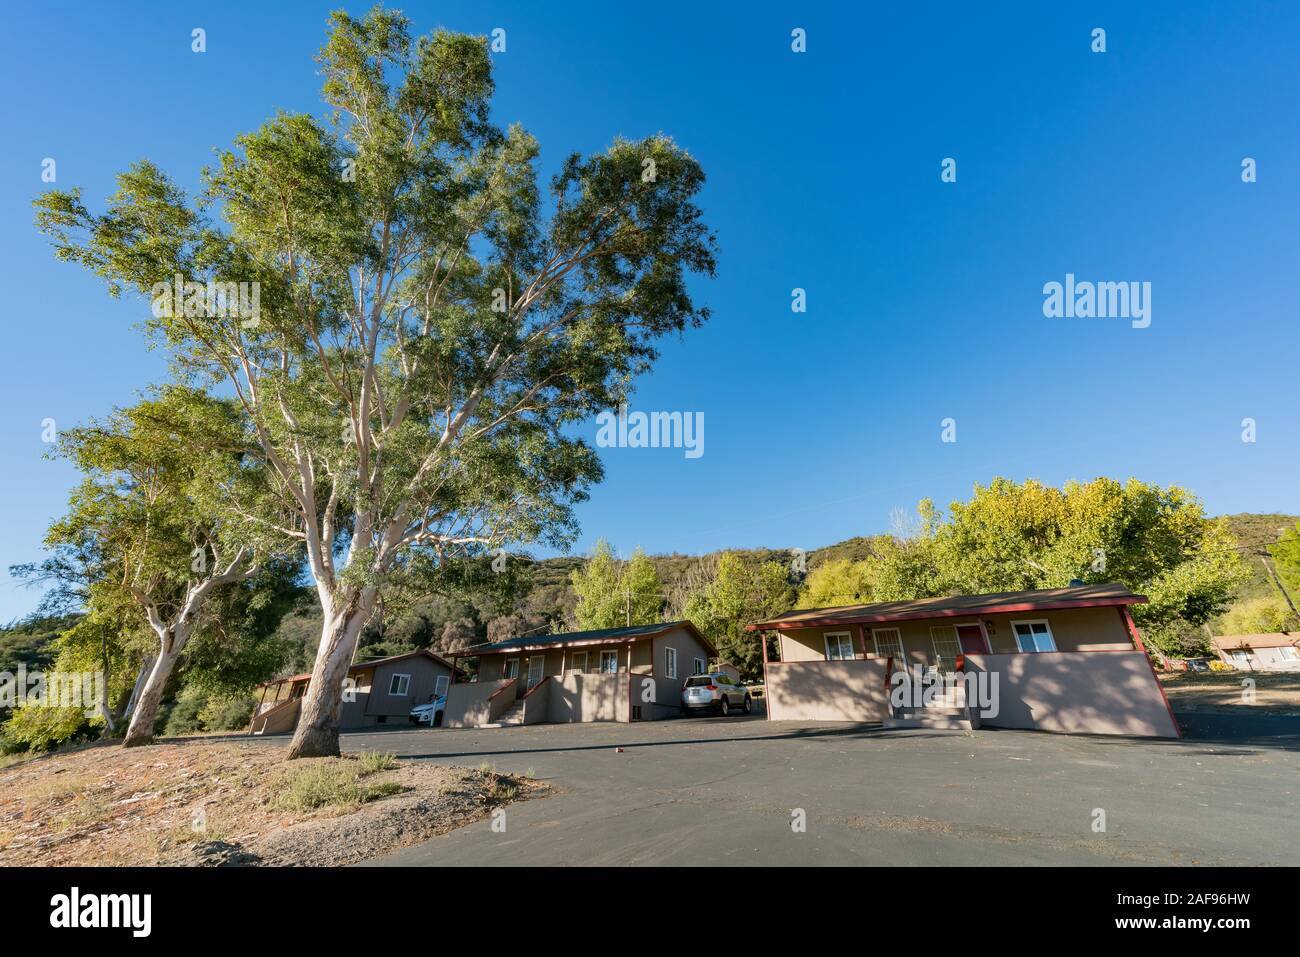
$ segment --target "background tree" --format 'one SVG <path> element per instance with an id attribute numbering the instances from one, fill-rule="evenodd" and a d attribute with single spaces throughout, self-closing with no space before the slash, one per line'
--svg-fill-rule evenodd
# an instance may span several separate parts
<path id="1" fill-rule="evenodd" d="M 759 678 L 762 672 L 762 650 L 757 636 L 744 631 L 746 624 L 789 611 L 795 602 L 795 589 L 790 580 L 788 566 L 778 561 L 752 562 L 732 551 L 719 556 L 714 579 L 688 598 L 685 608 L 686 615 L 717 648 L 722 661 L 734 664 L 745 678 Z"/>
<path id="2" fill-rule="evenodd" d="M 58 452 L 72 461 L 85 477 L 71 495 L 68 514 L 52 525 L 45 541 L 56 557 L 70 553 L 94 556 L 93 580 L 89 590 L 91 615 L 73 630 L 73 636 L 94 628 L 103 637 L 106 622 L 129 621 L 132 603 L 156 638 L 153 660 L 131 716 L 124 743 L 130 746 L 151 742 L 160 702 L 174 671 L 192 636 L 206 626 L 220 629 L 222 618 L 216 611 L 225 590 L 254 577 L 262 568 L 254 561 L 254 544 L 231 543 L 228 528 L 216 516 L 215 501 L 240 481 L 242 432 L 235 407 L 191 390 L 170 387 L 128 409 L 118 410 L 102 421 L 62 432 Z M 253 608 L 271 600 L 274 589 L 256 588 L 248 592 Z"/>
<path id="3" fill-rule="evenodd" d="M 178 274 L 191 281 L 260 283 L 260 308 L 256 317 L 209 309 L 171 309 L 158 297 L 149 328 L 167 344 L 179 368 L 204 383 L 222 381 L 233 391 L 254 431 L 275 508 L 241 507 L 245 520 L 304 546 L 323 615 L 319 648 L 289 756 L 337 754 L 342 679 L 388 578 L 418 563 L 436 575 L 444 560 L 506 541 L 568 544 L 574 533 L 571 507 L 602 474 L 595 452 L 562 430 L 624 400 L 630 380 L 655 360 L 654 340 L 704 321 L 686 286 L 689 271 L 713 274 L 713 241 L 693 200 L 704 179 L 700 165 L 665 136 L 616 141 L 603 155 L 567 158 L 551 186 L 549 221 L 543 217 L 536 173 L 537 142 L 517 127 L 502 133 L 487 120 L 493 78 L 485 39 L 440 31 L 412 42 L 404 16 L 377 8 L 360 20 L 339 11 L 319 59 L 334 130 L 305 115 L 282 114 L 220 155 L 197 205 L 149 163 L 123 173 L 104 214 L 91 215 L 76 192 L 51 192 L 38 201 L 38 224 L 53 238 L 58 255 L 105 275 L 113 292 L 125 287 L 156 298 L 155 284 Z M 224 228 L 204 217 L 209 203 L 224 217 Z"/>
<path id="4" fill-rule="evenodd" d="M 1223 634 L 1254 634 L 1300 630 L 1300 621 L 1281 597 L 1263 596 L 1244 600 L 1236 604 L 1225 613 L 1220 622 L 1220 629 Z"/>
<path id="5" fill-rule="evenodd" d="M 846 559 L 833 559 L 821 563 L 810 570 L 800 589 L 796 608 L 815 608 L 873 602 L 875 573 L 875 567 L 871 561 L 853 561 Z"/>
<path id="6" fill-rule="evenodd" d="M 607 540 L 601 539 L 597 543 L 592 555 L 583 567 L 572 572 L 571 583 L 577 598 L 574 614 L 574 627 L 578 630 L 608 629 L 661 622 L 664 603 L 664 589 L 657 570 L 644 551 L 638 548 L 628 562 L 618 562 Z"/>
<path id="7" fill-rule="evenodd" d="M 878 599 L 888 599 L 1061 587 L 1076 578 L 1087 583 L 1119 582 L 1150 598 L 1150 604 L 1133 607 L 1136 620 L 1146 629 L 1156 648 L 1166 653 L 1200 652 L 1205 643 L 1202 625 L 1223 610 L 1246 575 L 1235 542 L 1223 522 L 1207 518 L 1196 497 L 1176 486 L 1163 488 L 1131 479 L 1126 484 L 1103 478 L 1053 489 L 1031 480 L 1021 484 L 999 478 L 986 487 L 977 485 L 970 501 L 951 503 L 947 517 L 939 515 L 929 501 L 921 502 L 922 529 L 914 540 L 881 549 L 876 585 Z"/>

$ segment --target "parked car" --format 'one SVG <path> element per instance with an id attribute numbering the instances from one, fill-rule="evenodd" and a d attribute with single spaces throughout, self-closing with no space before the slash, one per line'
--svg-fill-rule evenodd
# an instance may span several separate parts
<path id="1" fill-rule="evenodd" d="M 686 715 L 709 711 L 725 716 L 737 707 L 747 714 L 752 711 L 752 700 L 748 691 L 722 672 L 692 676 L 683 684 L 681 714 Z"/>
<path id="2" fill-rule="evenodd" d="M 441 726 L 445 708 L 446 694 L 436 697 L 428 702 L 414 706 L 409 713 L 410 723 L 417 724 L 425 723 L 433 727 Z"/>

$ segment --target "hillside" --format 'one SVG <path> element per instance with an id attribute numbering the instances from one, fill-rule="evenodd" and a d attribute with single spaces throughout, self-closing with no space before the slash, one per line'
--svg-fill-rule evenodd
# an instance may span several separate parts
<path id="1" fill-rule="evenodd" d="M 438 599 L 389 616 L 367 631 L 358 653 L 360 658 L 371 658 L 424 646 L 454 647 L 526 633 L 562 628 L 573 612 L 575 597 L 570 586 L 570 573 L 582 565 L 585 556 L 560 556 L 532 562 L 530 590 L 510 609 L 478 607 L 467 602 Z M 1281 530 L 1295 526 L 1300 516 L 1277 513 L 1257 514 L 1245 513 L 1222 517 L 1241 545 L 1251 577 L 1237 595 L 1238 602 L 1277 594 L 1254 552 L 1276 539 Z M 0 670 L 14 671 L 20 662 L 30 668 L 47 664 L 52 654 L 49 643 L 67 623 L 35 620 L 0 629 Z M 285 672 L 309 671 L 319 633 L 319 616 L 312 594 L 305 593 L 301 611 L 286 618 L 280 630 L 297 649 Z M 669 554 L 649 556 L 665 586 L 670 608 L 690 570 L 723 554 L 721 550 L 701 555 Z M 808 570 L 832 559 L 860 560 L 870 554 L 873 538 L 856 536 L 806 553 Z M 747 559 L 791 562 L 794 554 L 788 549 L 736 550 Z"/>

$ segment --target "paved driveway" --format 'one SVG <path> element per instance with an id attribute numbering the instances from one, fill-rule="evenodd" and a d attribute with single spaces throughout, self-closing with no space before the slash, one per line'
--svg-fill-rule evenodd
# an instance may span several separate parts
<path id="1" fill-rule="evenodd" d="M 996 730 L 963 733 L 765 720 L 756 716 L 618 724 L 552 725 L 480 730 L 410 729 L 345 735 L 345 750 L 378 749 L 444 763 L 530 773 L 556 787 L 555 796 L 509 806 L 505 833 L 495 833 L 485 821 L 370 863 L 403 865 L 574 864 L 606 865 L 907 864 L 1300 864 L 1300 737 L 1295 719 L 1242 725 L 1201 715 L 1196 737 L 1172 742 Z M 1095 808 L 1105 812 L 1105 833 L 1094 833 Z M 791 821 L 802 810 L 807 830 L 797 834 Z"/>

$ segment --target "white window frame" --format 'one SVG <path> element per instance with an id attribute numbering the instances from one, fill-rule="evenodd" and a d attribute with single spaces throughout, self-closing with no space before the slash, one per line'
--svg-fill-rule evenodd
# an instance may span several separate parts
<path id="1" fill-rule="evenodd" d="M 666 677 L 670 679 L 677 679 L 677 664 L 678 656 L 677 649 L 670 647 L 666 647 Z"/>
<path id="2" fill-rule="evenodd" d="M 586 673 L 588 666 L 588 652 L 585 650 L 572 652 L 571 661 L 568 672 L 580 674 Z M 579 657 L 581 660 L 581 667 L 578 666 Z"/>
<path id="3" fill-rule="evenodd" d="M 600 652 L 599 666 L 600 670 L 599 673 L 606 674 L 615 674 L 619 673 L 618 650 L 604 650 Z M 613 661 L 613 670 L 608 670 L 605 664 L 607 657 L 612 657 Z"/>
<path id="4" fill-rule="evenodd" d="M 693 665 L 694 671 L 692 676 L 707 674 L 707 660 L 696 657 L 693 660 Z"/>
<path id="5" fill-rule="evenodd" d="M 895 627 L 884 627 L 882 628 L 872 628 L 872 634 L 873 644 L 877 658 L 886 659 L 893 656 L 900 665 L 906 665 L 906 652 L 902 642 L 901 628 Z M 887 651 L 881 651 L 881 634 L 893 632 L 893 639 L 897 645 L 897 654 L 893 650 Z"/>
<path id="6" fill-rule="evenodd" d="M 929 626 L 934 655 L 933 663 L 936 668 L 946 674 L 956 673 L 956 658 L 961 657 L 963 653 L 957 624 L 934 625 Z M 955 653 L 951 655 L 945 655 L 940 649 L 940 636 L 936 635 L 936 631 L 942 631 L 948 629 L 951 633 L 951 641 L 955 649 Z"/>
<path id="7" fill-rule="evenodd" d="M 440 697 L 446 693 L 450 683 L 450 675 L 438 674 L 435 679 L 434 697 Z"/>
<path id="8" fill-rule="evenodd" d="M 506 658 L 503 667 L 502 678 L 508 680 L 518 678 L 520 662 L 518 657 Z"/>
<path id="9" fill-rule="evenodd" d="M 1278 650 L 1280 658 L 1288 661 L 1300 659 L 1300 650 L 1293 646 L 1280 646 Z"/>
<path id="10" fill-rule="evenodd" d="M 391 696 L 408 696 L 410 692 L 410 683 L 411 675 L 408 673 L 393 673 L 390 677 L 390 683 L 388 693 Z M 394 691 L 394 685 L 398 679 L 405 679 L 400 691 Z"/>
<path id="11" fill-rule="evenodd" d="M 852 631 L 823 632 L 825 661 L 850 660 L 856 660 L 856 654 L 853 647 Z M 836 644 L 839 654 L 832 657 L 830 639 L 836 639 Z M 842 639 L 847 639 L 848 645 L 848 656 L 843 655 Z"/>
<path id="12" fill-rule="evenodd" d="M 1036 653 L 1055 652 L 1059 650 L 1049 620 L 1045 618 L 1031 619 L 1014 620 L 1010 622 L 1011 631 L 1017 645 L 1018 653 Z M 1038 624 L 1045 625 L 1046 635 L 1051 646 L 1049 649 L 1038 649 L 1037 644 L 1037 638 L 1034 639 L 1034 647 L 1027 651 L 1022 647 L 1021 636 L 1017 630 L 1017 625 L 1024 625 L 1031 626 L 1031 636 L 1032 634 L 1032 626 Z"/>

